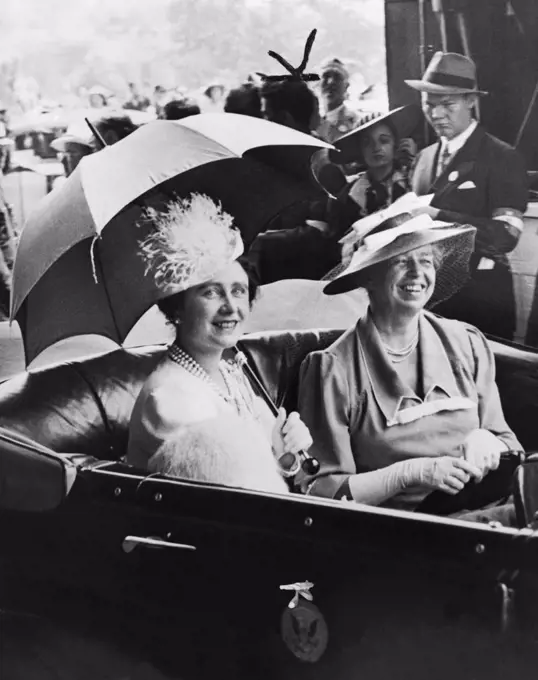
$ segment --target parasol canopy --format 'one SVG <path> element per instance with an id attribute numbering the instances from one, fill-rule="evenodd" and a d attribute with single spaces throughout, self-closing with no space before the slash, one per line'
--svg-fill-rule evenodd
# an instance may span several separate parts
<path id="1" fill-rule="evenodd" d="M 313 152 L 330 146 L 315 138 L 267 121 L 233 114 L 204 114 L 177 121 L 157 121 L 147 124 L 116 144 L 84 158 L 74 172 L 61 187 L 46 196 L 28 220 L 21 234 L 13 275 L 11 315 L 21 326 L 27 364 L 47 347 L 64 338 L 82 334 L 101 334 L 121 344 L 137 320 L 162 294 L 144 274 L 144 264 L 139 254 L 139 244 L 151 227 L 143 217 L 146 207 L 163 208 L 172 198 L 185 197 L 194 192 L 206 194 L 221 202 L 224 209 L 232 215 L 247 244 L 283 210 L 296 202 L 316 197 L 318 191 L 310 181 L 310 160 Z"/>

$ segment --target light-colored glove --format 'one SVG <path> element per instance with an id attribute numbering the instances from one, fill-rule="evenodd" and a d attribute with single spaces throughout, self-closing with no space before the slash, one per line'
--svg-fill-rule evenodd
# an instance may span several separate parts
<path id="1" fill-rule="evenodd" d="M 465 459 L 480 470 L 481 474 L 476 480 L 479 481 L 489 472 L 498 468 L 500 461 L 500 456 L 502 452 L 508 450 L 508 446 L 491 432 L 484 429 L 477 429 L 468 434 L 461 447 Z"/>
<path id="2" fill-rule="evenodd" d="M 421 457 L 398 462 L 382 469 L 351 475 L 349 479 L 349 486 L 353 499 L 358 502 L 375 505 L 382 503 L 408 487 L 417 487 L 430 490 L 440 490 L 452 495 L 457 494 L 471 478 L 480 478 L 481 470 L 464 459 L 451 456 L 441 456 L 439 457 Z"/>
<path id="3" fill-rule="evenodd" d="M 407 467 L 404 478 L 405 487 L 412 486 L 422 486 L 432 490 L 440 490 L 452 495 L 458 494 L 472 478 L 481 479 L 482 473 L 479 468 L 463 458 L 459 458 L 451 456 L 441 456 L 429 458 L 419 458 L 406 461 Z"/>
<path id="4" fill-rule="evenodd" d="M 291 412 L 288 417 L 284 408 L 280 408 L 278 416 L 273 427 L 272 436 L 272 446 L 274 454 L 278 459 L 286 453 L 297 453 L 301 450 L 308 450 L 311 446 L 313 441 L 309 431 L 297 412 Z"/>

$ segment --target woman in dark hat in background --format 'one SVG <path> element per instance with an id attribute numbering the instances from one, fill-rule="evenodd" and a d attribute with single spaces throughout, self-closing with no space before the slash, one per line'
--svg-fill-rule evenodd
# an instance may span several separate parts
<path id="1" fill-rule="evenodd" d="M 364 124 L 338 140 L 335 144 L 338 152 L 332 152 L 328 154 L 330 160 L 340 165 L 352 162 L 358 163 L 365 168 L 338 196 L 338 203 L 342 208 L 340 219 L 349 226 L 354 221 L 388 206 L 410 190 L 409 173 L 416 151 L 416 145 L 410 137 L 417 127 L 421 118 L 419 106 L 411 105 L 396 109 Z"/>

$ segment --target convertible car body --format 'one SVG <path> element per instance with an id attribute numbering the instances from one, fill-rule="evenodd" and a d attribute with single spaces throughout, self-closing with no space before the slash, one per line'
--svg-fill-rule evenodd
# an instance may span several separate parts
<path id="1" fill-rule="evenodd" d="M 139 389 L 166 349 L 162 347 L 125 350 L 24 374 L 0 385 L 0 608 L 30 613 L 93 636 L 99 636 L 128 653 L 135 651 L 174 677 L 384 680 L 391 677 L 416 679 L 535 678 L 538 659 L 538 536 L 531 527 L 517 530 L 295 495 L 277 496 L 153 476 L 123 464 L 130 413 Z M 308 352 L 332 343 L 341 331 L 265 333 L 244 338 L 241 349 L 277 404 L 294 408 L 299 363 Z M 506 417 L 528 452 L 538 448 L 538 353 L 492 342 Z"/>

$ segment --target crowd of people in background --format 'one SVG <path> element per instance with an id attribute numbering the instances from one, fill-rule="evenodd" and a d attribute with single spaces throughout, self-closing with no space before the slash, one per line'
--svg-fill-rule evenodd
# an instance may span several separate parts
<path id="1" fill-rule="evenodd" d="M 430 216 L 442 215 L 480 227 L 478 243 L 481 256 L 473 265 L 475 285 L 467 290 L 484 296 L 492 282 L 500 287 L 496 312 L 487 307 L 481 326 L 487 331 L 511 339 L 515 328 L 515 306 L 512 280 L 505 254 L 515 247 L 521 231 L 521 217 L 526 205 L 526 184 L 523 167 L 514 151 L 507 154 L 494 142 L 491 153 L 505 159 L 513 174 L 508 178 L 498 163 L 486 161 L 483 180 L 498 183 L 497 193 L 459 209 L 460 198 L 473 198 L 470 192 L 452 191 L 461 173 L 456 163 L 461 145 L 466 150 L 474 145 L 471 155 L 482 154 L 490 139 L 475 120 L 476 74 L 473 61 L 448 55 L 430 67 L 433 75 L 446 79 L 445 71 L 464 74 L 467 89 L 436 86 L 435 91 L 451 101 L 438 103 L 428 86 L 414 81 L 408 84 L 422 93 L 423 112 L 443 143 L 443 158 L 437 162 L 438 144 L 418 154 L 418 168 L 414 168 L 417 145 L 412 136 L 424 124 L 419 106 L 408 106 L 392 111 L 374 111 L 348 99 L 351 75 L 343 60 L 335 56 L 321 63 L 318 82 L 287 76 L 281 78 L 252 74 L 234 88 L 216 82 L 195 93 L 157 85 L 150 94 L 131 81 L 127 99 L 120 104 L 110 91 L 95 85 L 84 94 L 94 129 L 90 129 L 80 115 L 49 143 L 64 167 L 64 176 L 55 181 L 56 186 L 66 180 L 83 157 L 124 138 L 142 125 L 154 119 L 179 120 L 205 112 L 223 112 L 266 119 L 336 145 L 339 155 L 319 154 L 311 168 L 318 199 L 296 204 L 279 216 L 249 245 L 251 258 L 258 270 L 261 284 L 293 278 L 320 279 L 342 264 L 342 253 L 351 254 L 346 236 L 353 222 L 386 207 L 411 190 L 418 194 L 434 194 L 433 207 L 424 208 Z M 14 236 L 17 230 L 8 204 L 0 197 L 3 258 L 0 270 L 4 302 L 0 306 L 6 316 Z M 2 125 L 6 135 L 10 134 L 9 118 L 3 113 Z M 452 103 L 462 93 L 471 100 Z M 478 309 L 464 317 L 472 322 Z M 458 314 L 447 307 L 447 315 Z M 458 141 L 463 130 L 463 145 Z"/>
<path id="2" fill-rule="evenodd" d="M 226 112 L 262 118 L 314 135 L 329 142 L 376 116 L 380 112 L 370 110 L 368 105 L 357 101 L 352 104 L 348 100 L 351 74 L 341 58 L 330 58 L 323 63 L 320 70 L 320 81 L 313 86 L 302 81 L 293 82 L 288 80 L 266 82 L 254 73 L 232 88 L 220 83 L 213 83 L 195 92 L 176 87 L 167 88 L 157 83 L 152 89 L 129 81 L 127 99 L 122 101 L 111 91 L 99 84 L 81 92 L 71 117 L 69 110 L 49 100 L 41 99 L 34 112 L 21 113 L 0 104 L 0 138 L 11 139 L 22 137 L 25 143 L 33 136 L 27 132 L 33 127 L 40 138 L 46 137 L 52 154 L 56 153 L 64 168 L 64 175 L 57 178 L 51 186 L 59 186 L 75 169 L 83 157 L 100 149 L 103 142 L 107 145 L 113 144 L 132 132 L 140 125 L 154 119 L 175 120 L 205 112 Z M 14 241 L 17 230 L 9 203 L 0 195 L 0 221 L 2 256 L 0 260 L 0 318 L 7 318 L 9 305 L 10 272 L 13 260 Z M 101 140 L 97 139 L 84 121 L 85 116 L 90 117 Z M 304 215 L 294 215 L 279 228 L 304 219 Z M 32 117 L 32 122 L 24 125 L 24 119 Z M 325 262 L 320 262 L 320 271 L 325 268 Z"/>

